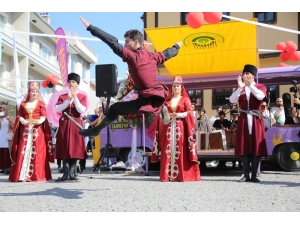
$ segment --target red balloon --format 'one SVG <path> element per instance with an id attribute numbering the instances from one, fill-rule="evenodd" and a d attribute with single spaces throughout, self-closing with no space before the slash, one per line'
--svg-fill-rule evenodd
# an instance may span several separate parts
<path id="1" fill-rule="evenodd" d="M 42 87 L 47 88 L 47 82 L 48 84 L 47 80 L 46 80 L 42 82 Z"/>
<path id="2" fill-rule="evenodd" d="M 280 58 L 282 62 L 285 62 L 289 60 L 290 58 L 290 57 L 289 53 L 285 52 L 283 52 L 280 54 Z"/>
<path id="3" fill-rule="evenodd" d="M 147 50 L 148 52 L 149 44 L 148 42 L 144 40 L 143 43 L 143 48 L 146 52 Z"/>
<path id="4" fill-rule="evenodd" d="M 53 85 L 57 85 L 58 83 L 58 79 L 54 77 L 53 77 L 51 82 Z"/>
<path id="5" fill-rule="evenodd" d="M 222 17 L 222 12 L 203 12 L 204 18 L 205 21 L 210 24 L 215 24 L 221 21 Z"/>
<path id="6" fill-rule="evenodd" d="M 281 63 L 277 66 L 281 67 L 285 67 L 288 66 L 288 65 L 284 63 Z"/>
<path id="7" fill-rule="evenodd" d="M 284 42 L 280 42 L 276 45 L 276 49 L 279 50 L 285 51 L 286 47 L 286 44 Z"/>
<path id="8" fill-rule="evenodd" d="M 51 80 L 53 76 L 50 74 L 46 76 L 46 81 L 51 81 Z"/>
<path id="9" fill-rule="evenodd" d="M 294 52 L 290 55 L 290 59 L 295 62 L 299 61 L 300 59 L 300 52 L 294 51 L 296 52 Z"/>
<path id="10" fill-rule="evenodd" d="M 286 51 L 291 54 L 295 52 L 297 49 L 297 45 L 292 41 L 287 41 L 286 44 Z"/>
<path id="11" fill-rule="evenodd" d="M 204 21 L 204 16 L 202 12 L 189 12 L 187 16 L 186 21 L 189 26 L 194 29 L 196 29 L 202 26 L 202 25 Z"/>
<path id="12" fill-rule="evenodd" d="M 58 75 L 54 75 L 52 76 L 59 80 L 60 78 L 60 76 Z"/>

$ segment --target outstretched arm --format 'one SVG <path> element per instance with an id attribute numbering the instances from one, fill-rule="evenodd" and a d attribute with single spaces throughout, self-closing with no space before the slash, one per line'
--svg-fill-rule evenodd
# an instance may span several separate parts
<path id="1" fill-rule="evenodd" d="M 166 61 L 171 58 L 177 55 L 180 48 L 182 44 L 182 42 L 178 42 L 174 44 L 171 48 L 167 48 L 167 49 L 163 51 L 165 57 L 165 61 Z"/>
<path id="2" fill-rule="evenodd" d="M 92 25 L 86 20 L 84 18 L 80 17 L 81 20 L 87 29 L 87 30 L 91 32 L 92 35 L 97 37 L 103 41 L 105 43 L 112 49 L 115 54 L 122 58 L 122 52 L 123 46 L 119 43 L 117 38 L 107 33 L 99 28 Z"/>

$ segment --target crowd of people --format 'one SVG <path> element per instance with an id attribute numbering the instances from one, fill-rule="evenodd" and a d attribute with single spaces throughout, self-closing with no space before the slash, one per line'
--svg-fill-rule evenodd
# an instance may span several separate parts
<path id="1" fill-rule="evenodd" d="M 143 113 L 154 113 L 156 117 L 148 130 L 154 130 L 151 162 L 158 162 L 160 157 L 160 181 L 184 182 L 189 181 L 201 181 L 200 170 L 197 152 L 202 147 L 197 144 L 196 131 L 210 132 L 215 131 L 235 133 L 235 141 L 229 145 L 235 148 L 234 155 L 241 160 L 236 160 L 243 169 L 243 176 L 238 182 L 259 182 L 257 175 L 260 159 L 267 156 L 266 137 L 265 131 L 275 124 L 280 125 L 285 124 L 285 110 L 282 98 L 277 98 L 276 107 L 271 111 L 267 104 L 267 95 L 265 85 L 254 82 L 258 71 L 255 66 L 247 64 L 237 79 L 237 87 L 228 100 L 233 104 L 238 103 L 240 111 L 231 110 L 230 119 L 226 119 L 226 113 L 221 106 L 216 109 L 216 115 L 208 117 L 204 108 L 194 109 L 201 104 L 200 98 L 193 104 L 185 89 L 182 77 L 176 75 L 170 88 L 157 81 L 157 66 L 176 56 L 180 50 L 182 42 L 175 43 L 172 47 L 160 52 L 148 52 L 142 49 L 144 37 L 139 30 L 130 30 L 125 33 L 125 46 L 121 45 L 115 37 L 109 34 L 80 17 L 85 28 L 105 43 L 127 64 L 138 93 L 138 99 L 130 101 L 113 103 L 109 108 L 104 117 L 102 107 L 96 108 L 97 117 L 93 122 L 83 116 L 88 107 L 86 95 L 79 91 L 80 77 L 76 72 L 68 74 L 68 88 L 58 96 L 53 110 L 60 115 L 58 127 L 52 127 L 47 119 L 46 106 L 41 95 L 38 82 L 29 82 L 28 91 L 18 109 L 16 118 L 8 115 L 8 109 L 6 105 L 0 105 L 0 172 L 8 171 L 10 182 L 21 182 L 44 181 L 52 179 L 50 164 L 56 162 L 63 175 L 54 181 L 59 182 L 78 179 L 77 166 L 79 160 L 80 170 L 85 169 L 85 161 L 88 157 L 87 150 L 93 150 L 94 163 L 98 161 L 100 152 L 100 131 L 111 124 L 120 115 Z M 294 123 L 299 123 L 299 114 L 295 106 L 290 113 Z M 266 117 L 254 115 L 250 112 L 258 112 Z M 295 104 L 300 104 L 300 100 L 294 99 Z M 219 164 L 224 166 L 226 161 L 220 161 Z M 227 144 L 222 150 L 227 150 Z M 88 137 L 95 137 L 93 141 Z M 250 163 L 252 168 L 250 177 Z"/>

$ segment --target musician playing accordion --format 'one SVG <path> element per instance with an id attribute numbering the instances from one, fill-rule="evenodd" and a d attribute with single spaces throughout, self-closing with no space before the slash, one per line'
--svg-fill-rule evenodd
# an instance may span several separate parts
<path id="1" fill-rule="evenodd" d="M 76 165 L 78 159 L 87 159 L 86 145 L 84 139 L 84 137 L 78 134 L 79 129 L 76 123 L 82 126 L 81 113 L 85 112 L 87 107 L 87 99 L 86 95 L 78 92 L 78 86 L 80 82 L 80 76 L 75 73 L 70 73 L 68 76 L 68 83 L 69 89 L 68 93 L 60 95 L 56 104 L 55 110 L 60 113 L 63 113 L 59 120 L 59 126 L 56 138 L 55 158 L 63 160 L 63 168 L 64 172 L 63 176 L 57 179 L 56 181 L 64 181 L 68 179 L 73 180 L 77 180 Z M 64 114 L 66 111 L 67 115 Z"/>
<path id="2" fill-rule="evenodd" d="M 254 79 L 257 73 L 257 67 L 248 64 L 244 66 L 242 74 L 238 76 L 237 83 L 238 83 L 238 87 L 232 94 L 229 99 L 231 103 L 239 103 L 240 111 L 240 116 L 239 116 L 236 134 L 235 155 L 237 157 L 241 157 L 244 171 L 244 176 L 238 182 L 261 182 L 256 178 L 259 162 L 259 158 L 268 156 L 267 152 L 266 139 L 263 117 L 254 112 L 260 111 L 262 100 L 266 98 L 266 89 L 263 84 L 255 83 Z M 250 158 L 252 158 L 252 174 L 250 180 L 249 171 Z"/>

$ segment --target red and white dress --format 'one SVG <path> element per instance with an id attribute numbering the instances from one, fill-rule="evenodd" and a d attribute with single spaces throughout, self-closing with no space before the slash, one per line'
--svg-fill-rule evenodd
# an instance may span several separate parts
<path id="1" fill-rule="evenodd" d="M 44 181 L 52 179 L 49 162 L 54 162 L 52 151 L 52 142 L 50 126 L 46 118 L 46 107 L 43 101 L 39 100 L 32 102 L 22 102 L 18 111 L 18 116 L 15 122 L 14 133 L 11 154 L 12 165 L 9 177 L 9 180 L 14 182 L 23 181 Z M 27 121 L 33 119 L 41 123 L 38 125 L 31 126 L 27 124 L 23 124 L 25 120 Z"/>
<path id="2" fill-rule="evenodd" d="M 152 151 L 151 162 L 158 162 L 159 151 L 161 156 L 160 163 L 160 181 L 175 181 L 179 182 L 192 181 L 201 181 L 197 155 L 196 132 L 194 118 L 189 97 L 182 96 L 178 99 L 171 98 L 165 102 L 169 112 L 177 112 L 177 117 L 168 124 L 164 125 L 158 115 L 157 119 L 153 122 L 156 123 L 155 137 Z"/>

